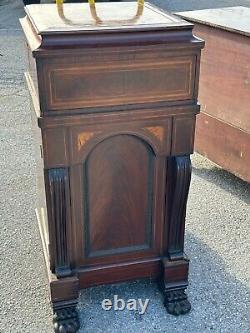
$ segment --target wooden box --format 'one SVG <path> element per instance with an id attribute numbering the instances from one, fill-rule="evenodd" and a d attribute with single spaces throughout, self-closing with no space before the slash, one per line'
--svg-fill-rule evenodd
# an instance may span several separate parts
<path id="1" fill-rule="evenodd" d="M 197 101 L 200 54 L 204 42 L 192 36 L 193 25 L 141 1 L 137 3 L 62 4 L 34 5 L 26 7 L 27 16 L 21 22 L 27 40 L 29 59 L 29 71 L 25 74 L 33 103 L 34 133 L 42 153 L 37 162 L 40 187 L 40 198 L 37 212 L 48 270 L 54 316 L 55 332 L 76 332 L 79 326 L 76 308 L 79 289 L 91 286 L 141 278 L 158 278 L 162 283 L 168 312 L 176 315 L 189 312 L 190 305 L 184 292 L 188 283 L 188 261 L 183 250 L 184 243 L 185 213 L 191 172 L 190 155 L 193 151 L 195 119 L 199 109 Z M 45 182 L 46 204 L 42 202 Z"/>
<path id="2" fill-rule="evenodd" d="M 201 64 L 199 99 L 201 103 L 201 113 L 198 117 L 196 131 L 195 148 L 198 152 L 207 157 L 225 169 L 233 173 L 246 181 L 250 181 L 250 67 L 249 63 L 250 55 L 250 9 L 243 7 L 228 7 L 230 8 L 211 9 L 179 13 L 179 15 L 195 23 L 194 33 L 204 39 L 206 43 L 206 47 L 203 53 Z"/>

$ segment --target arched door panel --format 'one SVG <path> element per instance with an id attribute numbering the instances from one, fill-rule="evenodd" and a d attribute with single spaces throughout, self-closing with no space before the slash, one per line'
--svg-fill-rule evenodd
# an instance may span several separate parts
<path id="1" fill-rule="evenodd" d="M 152 204 L 154 169 L 154 162 L 155 156 L 152 150 L 148 144 L 139 138 L 132 135 L 117 135 L 106 139 L 95 146 L 84 163 L 83 169 L 84 177 L 83 176 L 85 199 L 84 215 L 85 227 L 85 255 L 88 257 L 111 255 L 138 250 L 149 249 L 152 243 Z"/>
<path id="2" fill-rule="evenodd" d="M 71 209 L 73 236 L 75 240 L 72 255 L 75 259 L 75 265 L 80 267 L 111 264 L 115 261 L 124 262 L 150 259 L 154 260 L 163 253 L 164 235 L 166 176 L 166 157 L 170 151 L 171 119 L 167 118 L 160 121 L 134 121 L 130 123 L 110 123 L 91 126 L 86 125 L 73 127 L 70 131 L 71 144 L 69 153 L 70 165 Z"/>

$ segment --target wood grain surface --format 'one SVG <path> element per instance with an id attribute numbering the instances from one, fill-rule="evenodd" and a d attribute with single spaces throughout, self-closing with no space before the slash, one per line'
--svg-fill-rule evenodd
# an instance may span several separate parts
<path id="1" fill-rule="evenodd" d="M 139 13 L 134 3 L 105 3 L 96 5 L 96 18 L 87 10 L 88 4 L 66 4 L 62 12 L 54 5 L 29 6 L 25 9 L 29 16 L 22 20 L 22 26 L 26 36 L 30 60 L 30 72 L 26 76 L 32 99 L 35 103 L 38 124 L 41 129 L 49 230 L 49 253 L 44 253 L 51 262 L 49 276 L 56 332 L 75 333 L 79 328 L 76 309 L 76 295 L 79 289 L 99 284 L 123 281 L 140 278 L 159 278 L 162 282 L 167 310 L 173 314 L 184 314 L 191 309 L 184 291 L 188 283 L 188 261 L 183 253 L 186 204 L 190 178 L 190 154 L 193 150 L 195 118 L 200 109 L 197 103 L 199 74 L 200 51 L 205 43 L 191 34 L 193 25 L 147 4 Z"/>
<path id="2" fill-rule="evenodd" d="M 153 192 L 152 183 L 154 171 L 154 155 L 151 149 L 146 143 L 135 137 L 127 135 L 118 135 L 105 140 L 97 145 L 90 154 L 86 162 L 84 180 L 85 191 L 87 198 L 85 215 L 86 214 L 85 226 L 87 230 L 86 251 L 89 256 L 102 255 L 149 248 L 152 241 L 152 204 Z"/>

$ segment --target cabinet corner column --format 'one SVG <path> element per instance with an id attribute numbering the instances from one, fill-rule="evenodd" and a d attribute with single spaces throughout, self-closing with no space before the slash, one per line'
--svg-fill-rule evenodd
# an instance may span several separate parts
<path id="1" fill-rule="evenodd" d="M 69 174 L 69 168 L 52 168 L 45 171 L 45 177 L 48 218 L 50 244 L 49 248 L 50 254 L 51 271 L 56 276 L 56 280 L 50 283 L 51 295 L 51 300 L 54 314 L 53 321 L 55 333 L 65 332 L 66 333 L 75 333 L 80 328 L 77 310 L 77 302 L 79 286 L 78 278 L 72 273 L 72 261 L 70 253 L 71 235 L 70 193 Z M 63 291 L 58 295 L 58 290 Z"/>
<path id="2" fill-rule="evenodd" d="M 186 207 L 191 177 L 191 169 L 192 169 L 190 157 L 188 154 L 183 156 L 177 156 L 172 158 L 172 177 L 173 179 L 170 198 L 171 198 L 170 209 L 170 216 L 168 238 L 168 257 L 172 260 L 180 260 L 184 258 L 184 235 L 185 229 Z"/>
<path id="3" fill-rule="evenodd" d="M 170 314 L 177 315 L 188 313 L 192 309 L 185 293 L 185 290 L 188 284 L 188 275 L 189 261 L 184 252 L 184 237 L 185 227 L 186 207 L 191 177 L 191 161 L 189 155 L 185 155 L 181 156 L 169 157 L 169 174 L 171 181 L 169 188 L 168 219 L 168 224 L 167 229 L 168 237 L 167 252 L 163 260 L 164 278 L 164 293 L 165 297 L 164 304 L 167 310 Z"/>
<path id="4" fill-rule="evenodd" d="M 45 174 L 47 195 L 48 220 L 50 241 L 50 251 L 51 271 L 55 274 L 57 278 L 69 277 L 72 273 L 71 269 L 70 256 L 70 202 L 69 183 L 68 168 L 53 168 L 51 169 L 45 170 Z"/>

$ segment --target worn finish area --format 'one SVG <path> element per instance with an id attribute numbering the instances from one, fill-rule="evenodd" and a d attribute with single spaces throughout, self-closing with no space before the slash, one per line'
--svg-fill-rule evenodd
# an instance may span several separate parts
<path id="1" fill-rule="evenodd" d="M 193 158 L 193 172 L 187 211 L 186 240 L 185 252 L 192 258 L 190 265 L 188 296 L 192 304 L 192 311 L 188 315 L 176 318 L 167 314 L 155 283 L 146 281 L 108 285 L 86 289 L 80 296 L 78 311 L 83 328 L 80 332 L 157 332 L 199 333 L 204 332 L 239 332 L 248 333 L 249 276 L 247 247 L 249 236 L 249 225 L 248 218 L 249 190 L 246 184 L 198 155 Z M 0 235 L 1 259 L 1 302 L 0 331 L 6 333 L 52 332 L 52 317 L 50 311 L 42 251 L 35 215 L 35 171 L 34 153 L 32 147 L 31 128 L 28 96 L 23 78 L 25 67 L 25 54 L 21 30 L 14 30 L 13 26 L 19 27 L 13 20 L 19 15 L 23 16 L 19 3 L 14 6 L 12 2 L 11 7 L 11 18 L 6 26 L 7 30 L 1 30 L 1 78 L 0 82 L 1 96 L 0 116 L 1 120 L 1 175 L 1 189 L 0 193 L 1 209 L 1 230 Z M 102 311 L 100 303 L 105 298 L 113 298 L 114 293 L 127 300 L 131 298 L 151 298 L 146 315 L 140 316 L 136 313 L 127 311 Z M 9 13 L 2 8 L 0 10 L 2 24 Z"/>

